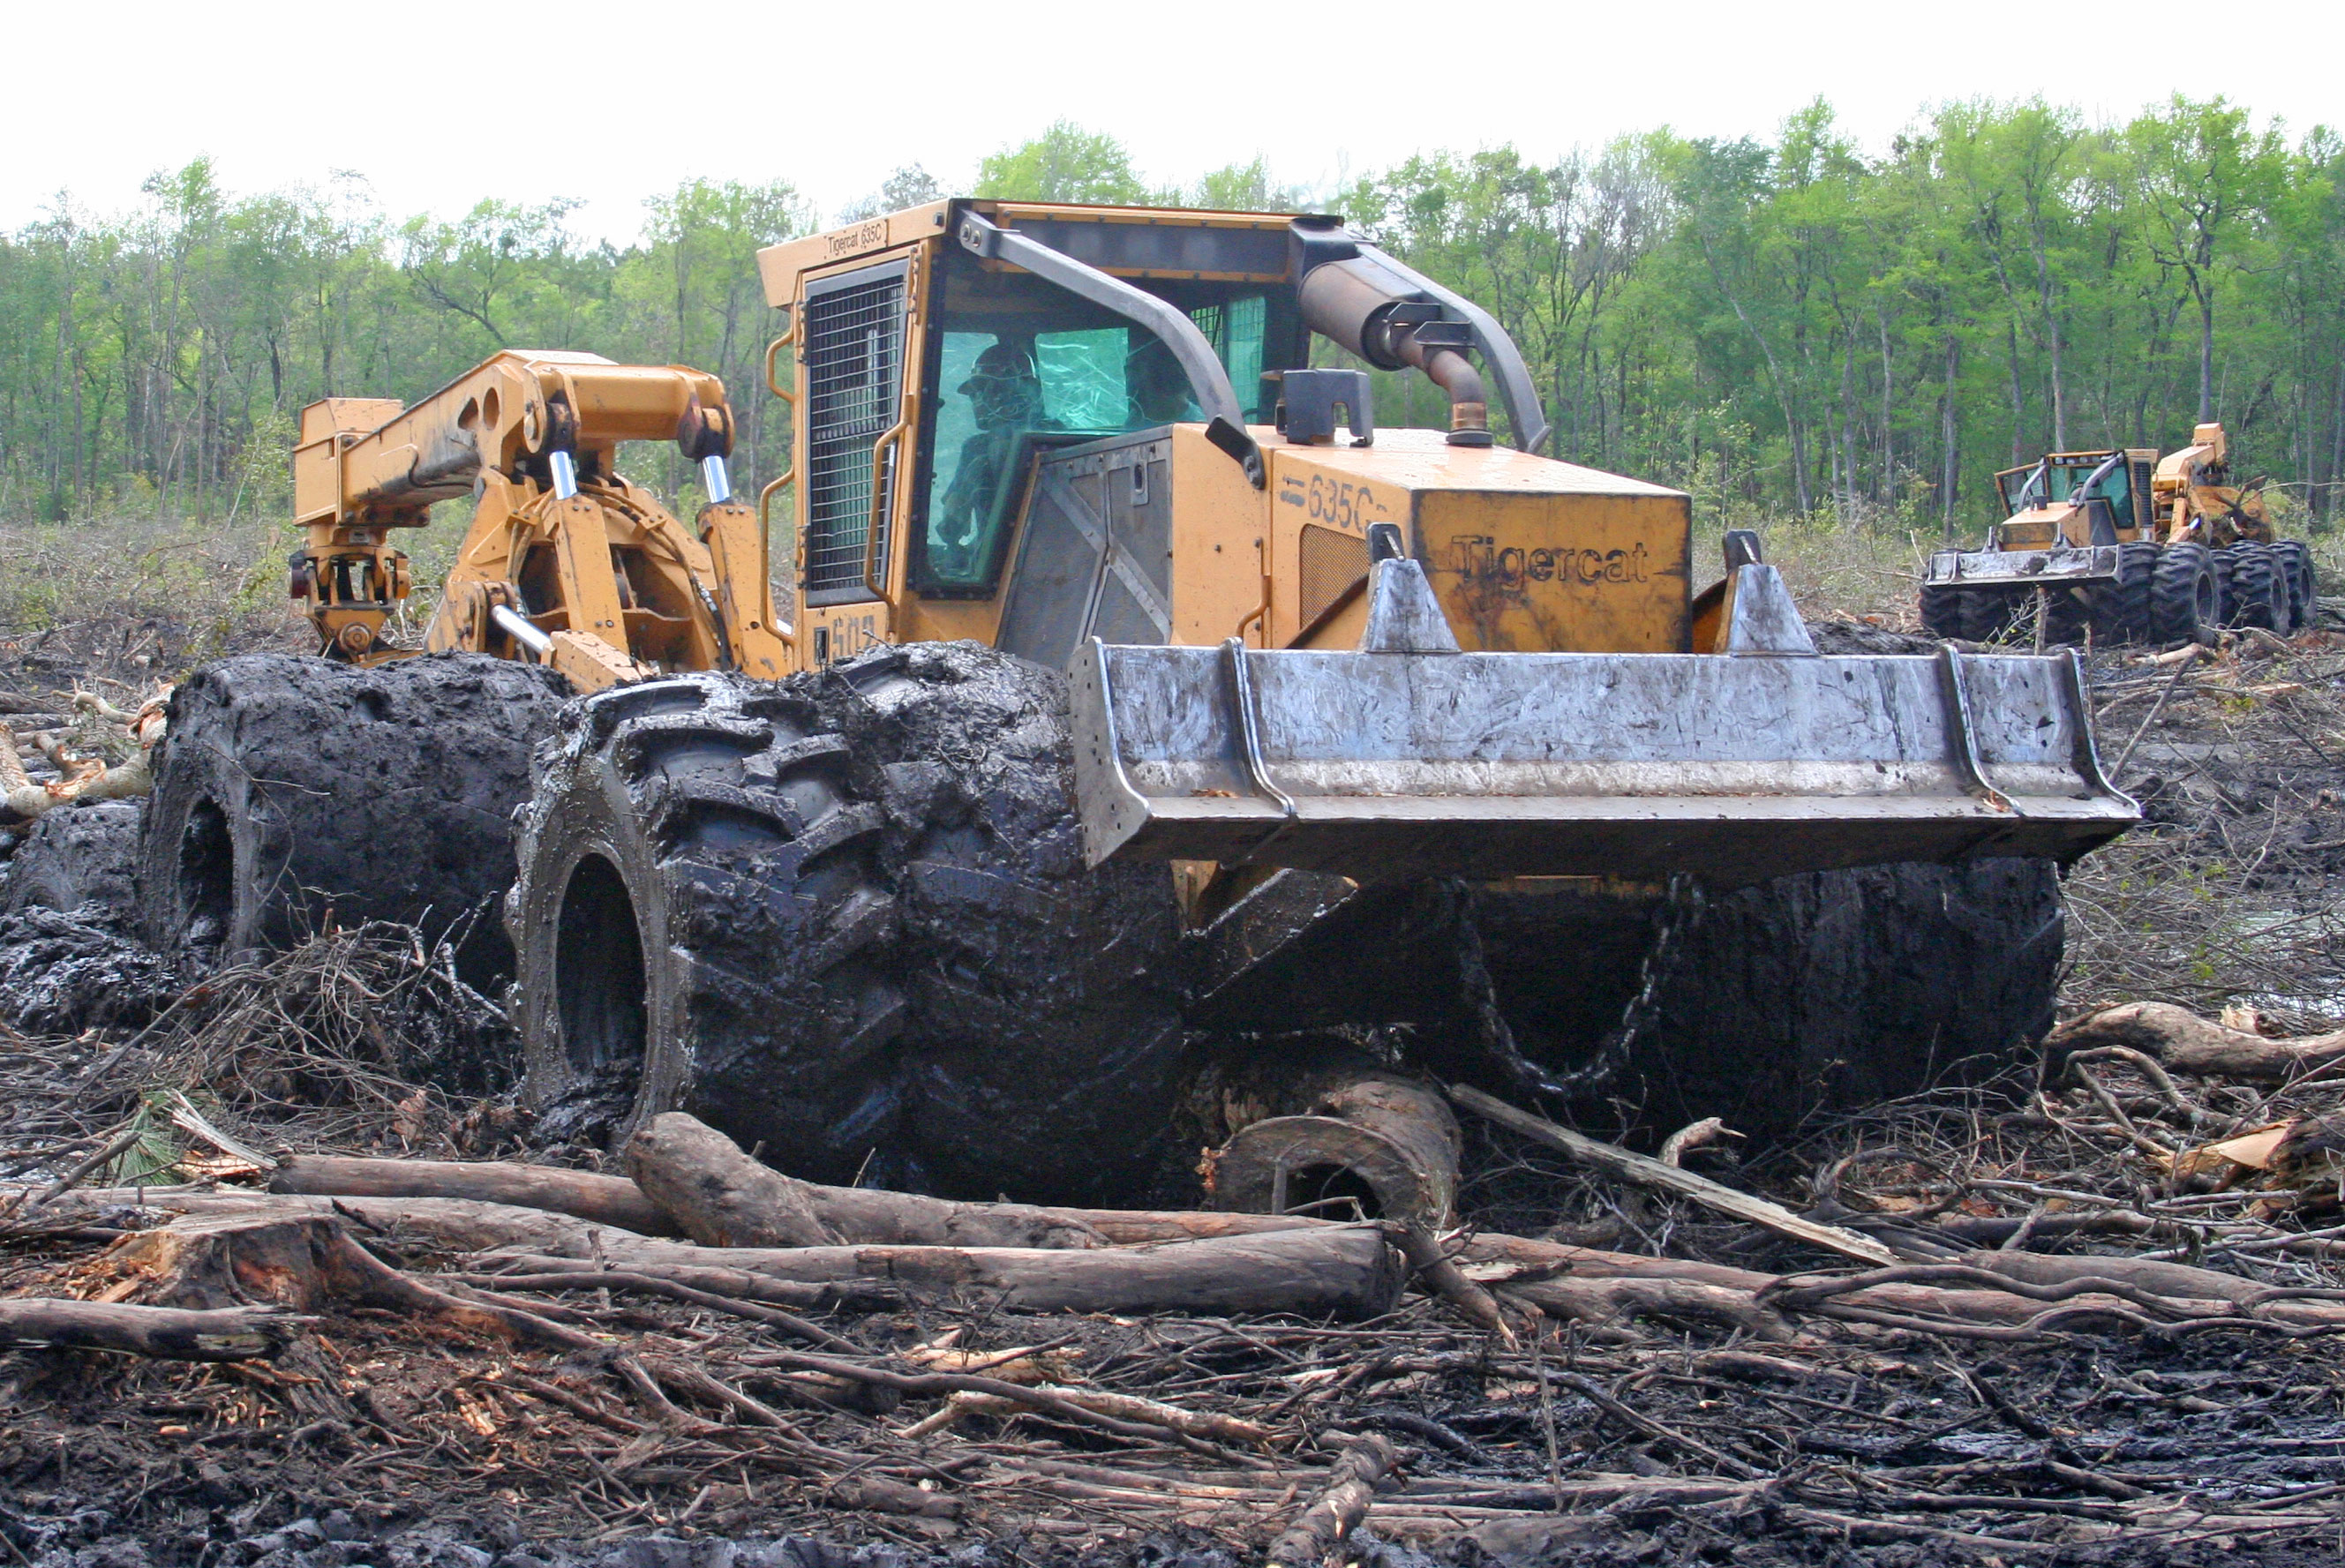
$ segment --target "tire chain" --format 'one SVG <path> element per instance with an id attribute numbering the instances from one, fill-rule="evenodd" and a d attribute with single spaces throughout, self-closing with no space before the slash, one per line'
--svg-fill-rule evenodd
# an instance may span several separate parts
<path id="1" fill-rule="evenodd" d="M 1615 1025 L 1585 1064 L 1558 1077 L 1543 1071 L 1521 1055 L 1502 1018 L 1496 1015 L 1496 997 L 1480 958 L 1478 938 L 1461 930 L 1461 951 L 1476 1011 L 1483 1015 L 1485 1047 L 1521 1089 L 1565 1100 L 1584 1098 L 1610 1083 L 1626 1065 L 1638 1040 L 1659 1019 L 1665 990 L 1681 965 L 1689 937 L 1699 928 L 1708 914 L 1708 900 L 1700 881 L 1681 873 L 1670 877 L 1652 936 L 1640 965 L 1639 983 Z M 1471 901 L 1458 907 L 1459 918 L 1472 921 Z"/>

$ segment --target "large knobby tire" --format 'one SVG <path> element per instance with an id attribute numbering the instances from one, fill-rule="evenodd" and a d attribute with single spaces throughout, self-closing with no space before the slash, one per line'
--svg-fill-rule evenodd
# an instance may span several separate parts
<path id="1" fill-rule="evenodd" d="M 1965 636 L 1963 596 L 1965 592 L 1960 585 L 1950 583 L 1924 583 L 1919 592 L 1919 616 L 1924 633 L 1934 639 L 1959 639 Z"/>
<path id="2" fill-rule="evenodd" d="M 2162 644 L 2196 641 L 2221 622 L 2225 609 L 2217 572 L 2208 551 L 2198 544 L 2181 543 L 2163 546 L 2153 572 L 2148 596 L 2148 640 Z"/>
<path id="3" fill-rule="evenodd" d="M 1974 585 L 1964 589 L 1964 636 L 1970 641 L 1985 643 L 2001 641 L 2012 628 L 2026 598 L 2025 591 L 2001 585 Z"/>
<path id="4" fill-rule="evenodd" d="M 520 1009 L 533 1098 L 555 1135 L 617 1138 L 661 1110 L 688 1109 L 795 1175 L 968 1196 L 1126 1201 L 1153 1183 L 1170 1158 L 1184 1047 L 1172 963 L 1179 930 L 1169 871 L 1160 865 L 1083 869 L 1072 805 L 1063 676 L 969 643 L 891 649 L 778 684 L 705 674 L 618 689 L 574 704 L 542 760 L 507 918 L 521 961 Z"/>
<path id="5" fill-rule="evenodd" d="M 2092 622 L 2096 641 L 2106 644 L 2143 642 L 2149 637 L 2151 584 L 2161 550 L 2154 541 L 2136 541 L 2118 544 L 2116 580 L 2099 584 L 2094 593 Z"/>
<path id="6" fill-rule="evenodd" d="M 180 684 L 172 697 L 142 842 L 139 877 L 140 922 L 152 946 L 204 964 L 238 952 L 289 946 L 327 927 L 384 918 L 455 936 L 459 973 L 477 986 L 502 982 L 513 961 L 493 903 L 513 878 L 512 814 L 527 794 L 530 752 L 569 693 L 553 672 L 483 655 L 439 653 L 360 669 L 314 658 L 250 654 L 211 664 Z"/>
<path id="7" fill-rule="evenodd" d="M 2279 541 L 2271 548 L 2276 562 L 2289 582 L 2293 612 L 2292 632 L 2313 629 L 2318 623 L 2317 583 L 2310 548 L 2304 541 Z"/>
<path id="8" fill-rule="evenodd" d="M 1783 1135 L 1817 1109 L 1859 1107 L 1916 1091 L 1958 1066 L 1986 1072 L 2012 1061 L 2052 1026 L 2065 929 L 2056 867 L 2041 860 L 1994 860 L 1951 865 L 1903 864 L 1791 876 L 1723 896 L 1706 912 L 1663 989 L 1660 1019 L 1609 1091 L 1641 1106 L 1650 1123 L 1672 1127 L 1711 1114 L 1757 1138 Z"/>
<path id="9" fill-rule="evenodd" d="M 2288 581 L 2269 546 L 2248 541 L 2212 552 L 2216 561 L 2229 568 L 2225 577 L 2226 626 L 2256 627 L 2287 635 L 2292 622 L 2292 605 Z"/>
<path id="10" fill-rule="evenodd" d="M 1816 1110 L 1860 1106 L 1914 1091 L 1956 1068 L 1979 1076 L 2007 1065 L 2051 1025 L 2065 929 L 2055 867 L 2046 861 L 1995 860 L 1955 865 L 1906 864 L 1793 875 L 1711 897 L 1704 907 L 1655 902 L 1570 878 L 1375 888 L 1350 902 L 1198 1022 L 1251 1040 L 1254 1060 L 1281 1047 L 1275 1036 L 1370 1030 L 1407 1041 L 1407 1065 L 1517 1097 L 1554 1092 L 1599 1121 L 1623 1119 L 1656 1135 L 1713 1114 L 1756 1138 L 1784 1136 Z M 1659 1005 L 1639 1010 L 1625 1051 L 1609 1039 L 1628 1017 L 1651 963 Z"/>
<path id="11" fill-rule="evenodd" d="M 133 918 L 144 800 L 135 799 L 70 802 L 45 812 L 28 829 L 25 842 L 7 863 L 5 887 L 0 889 L 0 912 L 13 913 L 34 905 L 77 915 L 85 920 L 111 925 Z"/>

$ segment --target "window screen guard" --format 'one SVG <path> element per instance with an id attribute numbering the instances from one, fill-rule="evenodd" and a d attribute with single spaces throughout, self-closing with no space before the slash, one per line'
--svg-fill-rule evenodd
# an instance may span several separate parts
<path id="1" fill-rule="evenodd" d="M 897 262 L 809 282 L 802 315 L 807 417 L 805 585 L 808 603 L 839 602 L 873 597 L 866 580 L 867 557 L 878 580 L 885 582 L 891 521 L 882 512 L 877 546 L 868 536 L 874 514 L 874 448 L 898 420 L 901 400 L 907 264 Z M 894 450 L 880 475 L 883 495 L 893 487 Z"/>

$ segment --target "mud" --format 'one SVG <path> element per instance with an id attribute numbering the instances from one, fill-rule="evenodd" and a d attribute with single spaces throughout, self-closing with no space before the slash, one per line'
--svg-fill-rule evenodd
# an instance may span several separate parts
<path id="1" fill-rule="evenodd" d="M 178 685 L 172 698 L 139 864 L 140 923 L 151 946 L 205 963 L 249 949 L 287 947 L 329 926 L 381 918 L 456 934 L 459 971 L 474 986 L 497 986 L 511 973 L 511 955 L 492 906 L 513 879 L 512 812 L 526 795 L 529 750 L 568 693 L 552 671 L 480 655 L 425 655 L 364 671 L 309 657 L 254 653 L 209 665 Z"/>
<path id="2" fill-rule="evenodd" d="M 22 843 L 8 861 L 5 885 L 0 885 L 0 909 L 14 911 L 36 905 L 63 912 L 86 911 L 87 918 L 117 926 L 134 919 L 137 866 L 145 804 L 144 799 L 67 803 L 49 810 L 23 830 Z"/>
<path id="3" fill-rule="evenodd" d="M 180 991 L 185 982 L 171 961 L 123 933 L 117 924 L 34 905 L 0 916 L 0 1021 L 25 1034 L 73 1036 L 90 1030 L 138 1029 L 149 1023 Z"/>

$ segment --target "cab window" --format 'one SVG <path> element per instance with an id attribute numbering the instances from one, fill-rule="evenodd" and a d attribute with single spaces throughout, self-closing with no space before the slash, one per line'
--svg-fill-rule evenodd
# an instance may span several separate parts
<path id="1" fill-rule="evenodd" d="M 1197 421 L 1203 416 L 1172 350 L 1145 329 L 1023 273 L 990 272 L 955 259 L 946 263 L 942 303 L 932 336 L 935 393 L 926 415 L 925 470 L 912 586 L 930 595 L 968 596 L 991 592 L 1034 460 L 1048 450 L 1164 424 Z M 1274 315 L 1260 288 L 1187 286 L 1212 298 L 1177 298 L 1222 359 L 1252 421 L 1268 417 L 1263 373 L 1280 359 L 1269 340 Z"/>

